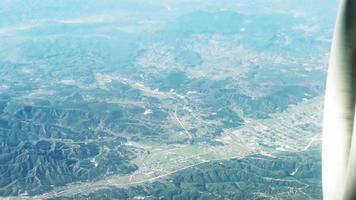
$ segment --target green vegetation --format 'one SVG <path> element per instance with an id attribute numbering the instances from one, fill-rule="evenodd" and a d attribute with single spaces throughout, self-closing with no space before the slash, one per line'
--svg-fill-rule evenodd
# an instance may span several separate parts
<path id="1" fill-rule="evenodd" d="M 139 199 L 139 197 L 147 197 L 144 199 L 249 199 L 321 199 L 321 163 L 318 148 L 307 152 L 294 154 L 281 154 L 278 158 L 274 158 L 257 155 L 249 156 L 242 159 L 235 159 L 223 161 L 218 161 L 201 164 L 175 173 L 170 176 L 158 181 L 125 189 L 113 188 L 101 189 L 95 192 L 85 195 L 79 194 L 72 197 L 62 199 L 108 199 L 112 198 L 121 199 Z"/>

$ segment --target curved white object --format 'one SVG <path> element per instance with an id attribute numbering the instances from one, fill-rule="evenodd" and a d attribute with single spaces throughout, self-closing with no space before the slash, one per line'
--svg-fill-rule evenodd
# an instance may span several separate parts
<path id="1" fill-rule="evenodd" d="M 327 82 L 325 101 L 323 132 L 322 161 L 323 195 L 325 200 L 350 199 L 356 199 L 356 131 L 354 131 L 355 122 L 355 111 L 356 55 L 356 0 L 341 0 L 334 36 L 330 60 Z"/>

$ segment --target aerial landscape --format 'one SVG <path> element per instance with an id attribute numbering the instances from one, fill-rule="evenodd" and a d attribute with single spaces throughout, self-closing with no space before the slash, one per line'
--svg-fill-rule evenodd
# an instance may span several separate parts
<path id="1" fill-rule="evenodd" d="M 191 199 L 322 199 L 321 186 L 321 127 L 326 73 L 338 1 L 306 0 L 237 0 L 191 0 L 128 0 L 76 1 L 2 0 L 0 7 L 0 199 Z"/>

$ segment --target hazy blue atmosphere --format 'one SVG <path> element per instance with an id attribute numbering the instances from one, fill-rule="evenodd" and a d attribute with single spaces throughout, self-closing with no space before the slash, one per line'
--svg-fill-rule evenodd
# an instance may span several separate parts
<path id="1" fill-rule="evenodd" d="M 326 71 L 338 1 L 334 0 L 122 0 L 75 1 L 55 0 L 0 0 L 0 198 L 19 199 L 205 199 L 321 199 L 320 148 L 322 113 Z"/>

